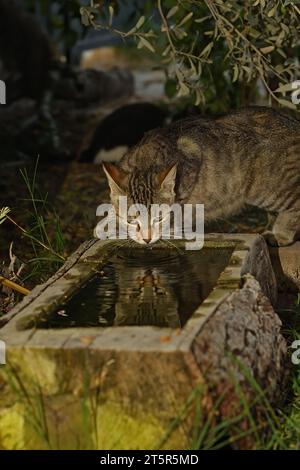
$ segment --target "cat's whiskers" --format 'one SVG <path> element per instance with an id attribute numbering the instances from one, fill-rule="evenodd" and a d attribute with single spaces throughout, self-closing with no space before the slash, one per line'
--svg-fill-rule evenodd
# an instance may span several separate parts
<path id="1" fill-rule="evenodd" d="M 182 255 L 184 253 L 183 249 L 179 248 L 176 244 L 172 243 L 170 240 L 166 239 L 162 239 L 162 243 L 163 241 L 166 245 L 171 246 L 171 247 L 176 249 L 178 253 Z"/>

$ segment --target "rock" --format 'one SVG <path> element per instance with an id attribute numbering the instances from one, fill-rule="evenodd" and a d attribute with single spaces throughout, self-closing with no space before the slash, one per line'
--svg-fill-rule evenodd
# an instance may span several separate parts
<path id="1" fill-rule="evenodd" d="M 259 283 L 249 274 L 243 288 L 234 292 L 217 308 L 215 312 L 208 320 L 195 339 L 192 347 L 197 364 L 204 378 L 207 388 L 207 397 L 213 402 L 221 401 L 220 412 L 221 418 L 226 419 L 243 413 L 243 399 L 248 403 L 254 420 L 259 420 L 260 424 L 264 421 L 265 401 L 272 405 L 280 403 L 285 389 L 288 369 L 286 359 L 287 346 L 285 340 L 280 332 L 282 324 L 278 316 L 274 311 L 270 302 L 263 293 Z M 239 447 L 244 448 L 254 447 L 254 435 L 250 433 L 247 438 L 239 442 Z M 251 428 L 251 422 L 245 417 L 238 426 L 246 430 Z M 260 392 L 265 398 L 256 399 Z"/>
<path id="2" fill-rule="evenodd" d="M 248 273 L 252 274 L 259 282 L 263 292 L 271 301 L 272 305 L 275 305 L 277 300 L 277 282 L 275 274 L 273 270 L 267 245 L 265 240 L 262 235 L 257 235 L 257 236 L 251 245 L 249 252 L 242 269 L 242 275 Z"/>

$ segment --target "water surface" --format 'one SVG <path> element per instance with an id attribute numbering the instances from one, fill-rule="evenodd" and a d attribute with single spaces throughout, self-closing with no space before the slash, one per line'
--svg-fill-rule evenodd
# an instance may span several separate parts
<path id="1" fill-rule="evenodd" d="M 47 316 L 37 320 L 36 328 L 58 328 L 73 327 L 139 325 L 153 325 L 164 327 L 181 328 L 196 309 L 208 295 L 215 285 L 220 274 L 226 266 L 232 253 L 232 248 L 207 248 L 197 251 L 189 251 L 165 248 L 152 250 L 148 249 L 128 249 L 122 248 L 91 279 L 87 284 L 74 294 L 72 298 Z"/>

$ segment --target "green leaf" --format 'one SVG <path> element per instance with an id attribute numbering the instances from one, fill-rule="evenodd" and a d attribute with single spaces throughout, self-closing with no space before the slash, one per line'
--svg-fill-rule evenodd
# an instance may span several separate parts
<path id="1" fill-rule="evenodd" d="M 279 65 L 276 65 L 275 69 L 280 75 L 284 70 L 284 66 L 282 64 L 278 64 Z"/>
<path id="2" fill-rule="evenodd" d="M 249 34 L 256 39 L 262 34 L 254 28 L 251 27 L 249 30 Z"/>
<path id="3" fill-rule="evenodd" d="M 199 24 L 205 21 L 210 18 L 210 15 L 200 18 L 199 18 L 195 20 L 194 21 L 194 22 Z"/>
<path id="4" fill-rule="evenodd" d="M 234 70 L 232 82 L 233 83 L 237 81 L 239 74 L 239 69 L 237 65 L 235 63 L 233 70 Z"/>
<path id="5" fill-rule="evenodd" d="M 126 32 L 126 36 L 129 36 L 136 32 L 136 26 L 134 26 L 134 27 L 130 29 L 130 30 Z"/>
<path id="6" fill-rule="evenodd" d="M 184 24 L 193 16 L 193 12 L 191 12 L 187 14 L 181 21 L 178 25 L 178 27 L 180 27 Z"/>
<path id="7" fill-rule="evenodd" d="M 195 96 L 195 106 L 199 106 L 204 100 L 204 96 L 200 89 L 196 89 Z"/>
<path id="8" fill-rule="evenodd" d="M 275 46 L 268 46 L 260 48 L 260 50 L 263 54 L 267 54 L 275 50 Z"/>
<path id="9" fill-rule="evenodd" d="M 212 42 L 210 42 L 202 51 L 200 54 L 200 58 L 201 57 L 205 55 L 208 56 L 210 53 L 213 47 L 214 43 Z"/>
<path id="10" fill-rule="evenodd" d="M 294 104 L 290 101 L 283 99 L 278 99 L 278 102 L 283 106 L 294 110 L 297 109 L 296 105 Z"/>
<path id="11" fill-rule="evenodd" d="M 183 82 L 182 81 L 179 85 L 179 91 L 177 95 L 178 97 L 187 96 L 190 94 L 190 91 L 188 86 Z"/>
<path id="12" fill-rule="evenodd" d="M 180 40 L 187 36 L 187 34 L 184 30 L 179 28 L 179 26 L 178 28 L 177 26 L 173 28 L 173 32 L 178 39 Z"/>
<path id="13" fill-rule="evenodd" d="M 285 32 L 285 33 L 289 34 L 290 31 L 289 28 L 285 23 L 282 22 L 280 23 L 282 28 Z"/>
<path id="14" fill-rule="evenodd" d="M 137 29 L 141 28 L 142 24 L 143 25 L 145 21 L 145 16 L 141 16 L 136 24 L 135 28 Z"/>
<path id="15" fill-rule="evenodd" d="M 270 17 L 274 16 L 275 12 L 276 12 L 277 6 L 275 5 L 272 9 L 271 8 L 267 14 L 268 17 Z"/>
<path id="16" fill-rule="evenodd" d="M 164 50 L 162 53 L 163 58 L 164 57 L 168 55 L 171 49 L 171 47 L 169 44 Z"/>
<path id="17" fill-rule="evenodd" d="M 288 83 L 286 84 L 280 84 L 280 86 L 274 91 L 277 93 L 283 93 L 288 92 L 294 90 L 293 83 Z"/>
<path id="18" fill-rule="evenodd" d="M 176 5 L 170 9 L 167 15 L 167 19 L 171 18 L 173 16 L 176 14 L 179 8 L 178 5 Z"/>
<path id="19" fill-rule="evenodd" d="M 109 26 L 112 26 L 113 19 L 114 13 L 114 9 L 112 5 L 109 5 Z"/>
<path id="20" fill-rule="evenodd" d="M 277 48 L 276 51 L 277 52 L 284 58 L 286 59 L 287 58 L 287 54 L 284 52 L 282 48 Z"/>
<path id="21" fill-rule="evenodd" d="M 89 26 L 90 24 L 90 17 L 88 12 L 85 7 L 81 7 L 80 10 L 81 17 L 81 21 L 84 26 Z"/>
<path id="22" fill-rule="evenodd" d="M 149 50 L 154 53 L 155 51 L 155 50 L 152 45 L 148 40 L 143 37 L 140 38 L 141 47 L 139 47 L 137 48 L 142 48 L 143 46 L 147 48 Z"/>

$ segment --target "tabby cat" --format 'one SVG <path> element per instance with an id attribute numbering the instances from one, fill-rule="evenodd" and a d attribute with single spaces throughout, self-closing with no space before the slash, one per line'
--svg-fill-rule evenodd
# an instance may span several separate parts
<path id="1" fill-rule="evenodd" d="M 270 242 L 279 245 L 287 245 L 293 243 L 300 231 L 300 121 L 267 107 L 250 107 L 214 118 L 192 117 L 178 121 L 166 127 L 151 131 L 134 147 L 127 152 L 118 166 L 106 163 L 104 169 L 110 186 L 112 203 L 117 207 L 117 199 L 119 195 L 127 195 L 129 204 L 142 202 L 147 208 L 152 203 L 203 203 L 205 212 L 205 222 L 222 217 L 227 217 L 241 211 L 246 204 L 257 206 L 277 215 L 272 232 L 267 234 Z M 159 221 L 149 222 L 150 226 L 144 227 L 137 221 L 128 220 L 129 224 L 136 223 L 136 241 L 143 243 L 151 242 Z"/>

